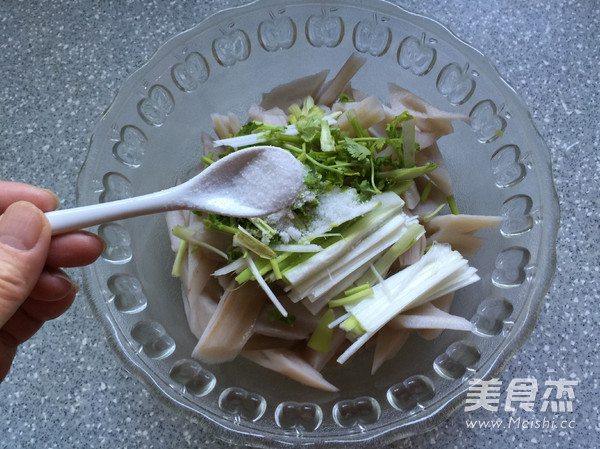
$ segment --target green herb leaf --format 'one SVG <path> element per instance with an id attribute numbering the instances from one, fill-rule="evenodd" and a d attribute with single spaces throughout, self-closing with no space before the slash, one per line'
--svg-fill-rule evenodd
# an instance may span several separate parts
<path id="1" fill-rule="evenodd" d="M 306 142 L 312 142 L 321 131 L 321 123 L 325 115 L 325 111 L 317 106 L 314 105 L 314 102 L 311 97 L 308 97 L 304 102 L 302 109 L 296 108 L 292 108 L 295 121 L 296 128 L 301 138 Z"/>
<path id="2" fill-rule="evenodd" d="M 398 125 L 400 125 L 404 122 L 413 118 L 408 112 L 409 111 L 405 111 L 397 116 L 389 122 L 386 126 L 386 134 L 391 138 L 397 138 L 402 137 L 402 127 Z"/>
<path id="3" fill-rule="evenodd" d="M 345 145 L 344 146 L 345 148 L 352 157 L 360 161 L 366 159 L 371 155 L 371 151 L 365 146 L 358 143 L 347 137 L 344 140 Z"/>
<path id="4" fill-rule="evenodd" d="M 203 221 L 206 230 L 221 232 L 234 235 L 238 232 L 237 227 L 233 227 L 229 217 L 225 217 L 214 213 L 209 213 Z"/>
<path id="5" fill-rule="evenodd" d="M 321 151 L 326 152 L 335 152 L 335 141 L 332 136 L 329 124 L 326 120 L 321 120 L 321 132 L 320 139 Z"/>

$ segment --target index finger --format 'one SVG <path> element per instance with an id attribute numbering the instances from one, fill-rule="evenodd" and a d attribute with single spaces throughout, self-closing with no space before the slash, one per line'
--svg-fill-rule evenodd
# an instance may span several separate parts
<path id="1" fill-rule="evenodd" d="M 59 199 L 53 192 L 24 183 L 4 181 L 0 181 L 0 214 L 6 210 L 10 204 L 19 201 L 26 201 L 33 204 L 44 212 L 48 212 L 57 208 L 59 204 Z"/>

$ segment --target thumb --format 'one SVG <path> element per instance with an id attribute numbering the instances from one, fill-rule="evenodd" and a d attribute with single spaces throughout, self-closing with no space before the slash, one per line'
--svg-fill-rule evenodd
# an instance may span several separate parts
<path id="1" fill-rule="evenodd" d="M 39 278 L 46 261 L 51 235 L 50 226 L 44 214 L 32 204 L 25 202 L 18 202 L 9 206 L 0 217 L 0 328 L 8 321 L 29 295 Z"/>

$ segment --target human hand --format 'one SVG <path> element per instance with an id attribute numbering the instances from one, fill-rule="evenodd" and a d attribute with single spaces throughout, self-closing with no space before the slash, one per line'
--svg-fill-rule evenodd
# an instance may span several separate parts
<path id="1" fill-rule="evenodd" d="M 92 263 L 103 251 L 104 245 L 100 238 L 89 232 L 80 231 L 54 236 L 44 213 L 58 207 L 58 198 L 49 191 L 21 183 L 0 182 L 0 248 L 0 382 L 4 379 L 9 370 L 19 345 L 34 335 L 46 321 L 56 318 L 68 309 L 75 299 L 78 287 L 61 268 L 81 266 Z"/>

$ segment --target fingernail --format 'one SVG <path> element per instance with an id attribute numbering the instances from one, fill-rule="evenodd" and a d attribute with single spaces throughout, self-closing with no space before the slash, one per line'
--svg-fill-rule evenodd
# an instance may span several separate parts
<path id="1" fill-rule="evenodd" d="M 98 238 L 101 242 L 102 246 L 102 249 L 101 254 L 103 254 L 106 250 L 108 246 L 107 245 L 106 241 L 102 238 L 98 236 Z"/>
<path id="2" fill-rule="evenodd" d="M 53 275 L 67 282 L 70 288 L 71 293 L 73 291 L 78 292 L 79 290 L 79 285 L 69 277 L 66 273 L 62 272 L 58 272 Z"/>
<path id="3" fill-rule="evenodd" d="M 54 198 L 55 204 L 55 209 L 59 207 L 60 205 L 60 200 L 58 196 L 52 191 L 47 189 L 42 189 L 47 192 Z"/>
<path id="4" fill-rule="evenodd" d="M 40 212 L 31 204 L 24 202 L 18 202 L 9 206 L 4 213 L 0 217 L 0 243 L 18 250 L 27 251 L 33 248 L 39 240 L 39 236 L 43 228 L 43 223 Z"/>

